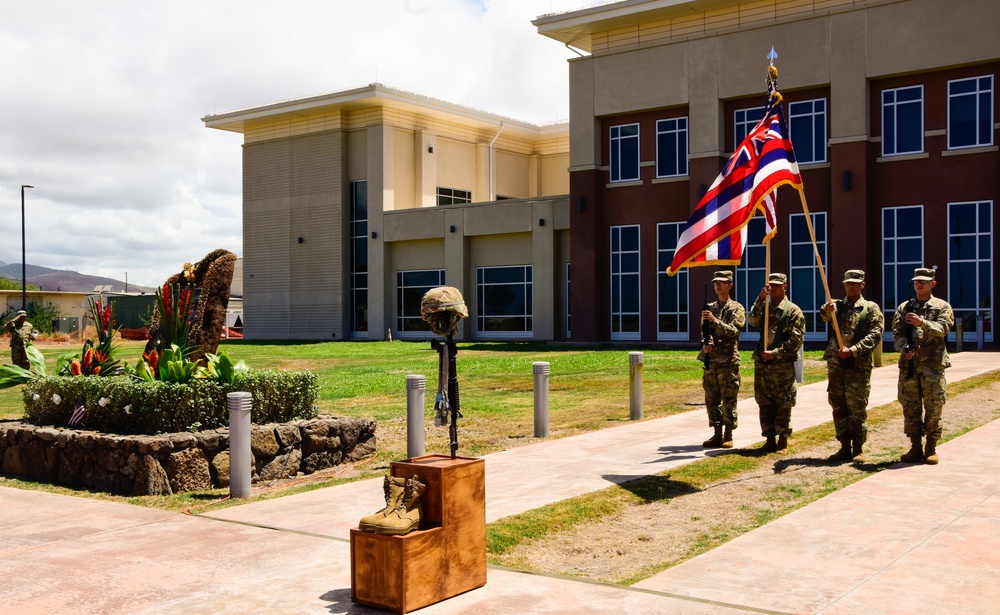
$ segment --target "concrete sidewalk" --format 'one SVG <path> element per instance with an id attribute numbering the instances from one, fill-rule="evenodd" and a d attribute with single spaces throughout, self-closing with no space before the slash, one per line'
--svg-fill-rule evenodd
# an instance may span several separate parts
<path id="1" fill-rule="evenodd" d="M 1000 420 L 941 446 L 940 466 L 899 465 L 857 483 L 695 559 L 629 588 L 490 568 L 487 586 L 418 611 L 422 613 L 708 613 L 775 612 L 824 613 L 995 613 L 1000 600 L 1000 471 Z M 240 506 L 197 517 L 74 497 L 0 487 L 0 613 L 242 613 L 264 611 L 283 613 L 374 613 L 351 603 L 348 531 L 360 517 L 381 507 L 380 479 Z M 693 461 L 706 455 L 699 444 L 708 431 L 703 409 L 687 413 L 527 446 L 486 456 L 487 518 L 491 520 Z M 800 388 L 792 426 L 801 429 L 830 420 L 824 382 Z M 954 356 L 949 382 L 1000 369 L 1000 353 L 965 353 Z M 895 366 L 875 371 L 871 405 L 879 405 L 895 400 Z M 742 427 L 736 431 L 738 447 L 760 440 L 753 401 L 741 404 Z"/>

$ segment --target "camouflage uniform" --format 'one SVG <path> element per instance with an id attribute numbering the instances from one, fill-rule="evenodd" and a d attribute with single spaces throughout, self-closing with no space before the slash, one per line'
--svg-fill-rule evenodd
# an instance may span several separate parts
<path id="1" fill-rule="evenodd" d="M 903 409 L 905 434 L 911 438 L 924 436 L 936 442 L 941 436 L 941 416 L 946 397 L 945 369 L 951 365 L 946 348 L 947 335 L 954 324 L 953 308 L 944 300 L 932 296 L 923 303 L 913 299 L 902 304 L 896 309 L 893 321 L 894 349 L 901 352 L 899 362 L 898 399 Z M 911 326 L 905 322 L 906 311 L 914 311 L 924 319 L 922 326 L 912 326 L 912 337 L 915 354 L 913 358 L 913 377 L 908 377 L 908 361 L 902 352 L 907 344 L 907 331 Z"/>
<path id="2" fill-rule="evenodd" d="M 771 349 L 777 354 L 774 360 L 766 361 L 762 358 L 764 335 L 754 352 L 755 366 L 754 382 L 755 399 L 758 404 L 762 434 L 770 440 L 776 436 L 787 436 L 791 434 L 790 419 L 792 407 L 796 404 L 795 373 L 794 365 L 803 342 L 805 331 L 805 319 L 802 310 L 786 297 L 777 306 L 761 298 L 757 299 L 751 309 L 749 320 L 750 326 L 763 327 L 764 303 L 771 305 L 768 316 L 769 338 L 774 345 Z"/>
<path id="3" fill-rule="evenodd" d="M 739 302 L 731 299 L 721 306 L 719 301 L 712 302 L 706 307 L 716 316 L 716 321 L 710 324 L 711 332 L 709 344 L 713 346 L 708 363 L 703 375 L 703 384 L 710 427 L 722 425 L 730 429 L 737 428 L 737 398 L 741 382 L 740 370 L 739 339 L 746 320 L 745 309 Z M 699 356 L 699 360 L 705 360 L 703 351 Z"/>
<path id="4" fill-rule="evenodd" d="M 16 319 L 7 322 L 4 328 L 11 334 L 10 345 L 12 363 L 25 369 L 30 369 L 30 364 L 26 352 L 26 347 L 31 344 L 32 334 L 34 329 L 32 324 L 25 319 L 19 326 Z"/>
<path id="5" fill-rule="evenodd" d="M 861 446 L 867 439 L 867 408 L 871 386 L 871 373 L 873 366 L 873 350 L 881 343 L 884 326 L 884 316 L 879 306 L 875 302 L 867 301 L 862 297 L 852 305 L 848 305 L 846 299 L 837 302 L 836 315 L 844 345 L 852 350 L 852 356 L 842 360 L 839 355 L 840 346 L 834 334 L 831 339 L 824 354 L 828 368 L 828 397 L 833 413 L 833 418 L 837 439 L 843 443 L 853 443 L 855 450 L 860 452 Z M 824 321 L 831 321 L 831 314 L 823 308 L 819 314 Z"/>

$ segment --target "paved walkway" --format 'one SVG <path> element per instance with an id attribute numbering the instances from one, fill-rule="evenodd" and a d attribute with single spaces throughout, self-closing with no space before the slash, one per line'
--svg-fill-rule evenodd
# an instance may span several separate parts
<path id="1" fill-rule="evenodd" d="M 833 613 L 1000 613 L 1000 424 L 999 420 L 939 447 L 943 461 L 939 466 L 897 465 L 630 588 L 490 568 L 487 586 L 418 611 L 429 614 L 470 613 Z M 381 507 L 381 481 L 376 479 L 235 507 L 196 517 L 94 500 L 0 487 L 0 613 L 249 613 L 374 613 L 351 603 L 348 531 L 360 517 Z M 709 430 L 701 410 L 536 444 L 486 456 L 488 521 L 697 460 L 707 453 L 698 445 Z M 830 420 L 824 382 L 800 387 L 792 428 L 801 429 Z M 1000 368 L 1000 353 L 964 353 L 954 356 L 948 379 L 953 382 Z M 896 367 L 888 366 L 873 373 L 872 407 L 895 400 Z M 737 447 L 761 441 L 751 399 L 739 405 L 743 423 L 736 433 Z"/>

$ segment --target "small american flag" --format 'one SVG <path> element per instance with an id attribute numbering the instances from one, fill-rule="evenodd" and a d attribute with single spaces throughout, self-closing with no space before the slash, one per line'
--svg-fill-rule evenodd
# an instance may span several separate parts
<path id="1" fill-rule="evenodd" d="M 81 397 L 76 404 L 73 413 L 70 418 L 68 424 L 73 427 L 82 422 L 86 415 L 87 411 L 85 407 L 83 398 Z"/>

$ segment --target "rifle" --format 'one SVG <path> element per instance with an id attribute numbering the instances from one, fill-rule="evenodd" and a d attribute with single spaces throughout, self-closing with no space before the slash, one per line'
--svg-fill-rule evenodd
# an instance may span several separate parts
<path id="1" fill-rule="evenodd" d="M 702 323 L 702 344 L 703 348 L 709 345 L 711 340 L 711 325 L 709 321 L 703 318 Z M 703 310 L 709 310 L 709 299 L 706 282 L 704 286 L 704 299 Z M 704 368 L 709 370 L 710 362 L 710 352 L 704 352 Z"/>
<path id="2" fill-rule="evenodd" d="M 908 322 L 906 324 L 906 332 L 907 342 L 904 348 L 904 352 L 909 352 L 914 350 L 913 337 L 913 325 Z M 915 298 L 911 296 L 908 300 L 904 309 L 904 321 L 907 314 L 916 313 Z M 914 363 L 912 358 L 908 360 L 907 374 L 907 378 L 914 378 Z"/>

